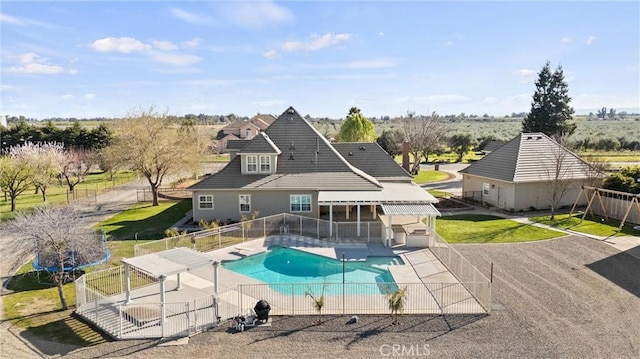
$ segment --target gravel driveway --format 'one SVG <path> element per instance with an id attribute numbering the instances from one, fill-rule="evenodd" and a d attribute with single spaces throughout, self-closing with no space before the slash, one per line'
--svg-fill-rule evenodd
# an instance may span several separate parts
<path id="1" fill-rule="evenodd" d="M 465 357 L 490 358 L 531 358 L 640 357 L 640 260 L 598 241 L 575 236 L 531 243 L 464 245 L 456 246 L 464 256 L 488 274 L 490 263 L 494 263 L 494 309 L 490 316 L 403 316 L 401 325 L 392 326 L 389 316 L 361 316 L 357 324 L 346 324 L 349 318 L 332 316 L 321 326 L 313 326 L 314 317 L 274 317 L 271 326 L 255 328 L 242 333 L 234 333 L 227 326 L 191 337 L 187 345 L 157 346 L 157 341 L 133 341 L 111 342 L 70 352 L 64 358 L 95 358 L 118 357 L 139 358 L 210 358 L 214 357 L 235 358 L 259 357 L 286 358 L 365 358 L 403 356 L 456 358 Z"/>

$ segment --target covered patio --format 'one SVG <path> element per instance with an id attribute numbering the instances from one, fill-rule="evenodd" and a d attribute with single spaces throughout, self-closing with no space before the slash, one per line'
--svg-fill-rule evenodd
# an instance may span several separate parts
<path id="1" fill-rule="evenodd" d="M 361 236 L 360 223 L 368 221 L 379 221 L 383 223 L 382 243 L 388 246 L 426 247 L 431 244 L 430 237 L 435 234 L 435 217 L 440 216 L 439 211 L 432 205 L 438 202 L 436 198 L 414 183 L 402 182 L 382 182 L 383 189 L 379 191 L 320 191 L 318 195 L 318 202 L 320 217 L 330 222 L 339 221 L 348 221 L 356 223 L 356 236 Z M 329 237 L 335 235 L 330 227 Z"/>

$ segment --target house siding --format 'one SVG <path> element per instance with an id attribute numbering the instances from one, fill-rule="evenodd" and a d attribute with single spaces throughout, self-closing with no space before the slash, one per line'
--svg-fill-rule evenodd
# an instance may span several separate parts
<path id="1" fill-rule="evenodd" d="M 507 210 L 514 208 L 515 188 L 515 184 L 504 181 L 464 174 L 463 185 L 463 192 L 478 192 L 482 193 L 483 187 L 485 183 L 489 185 L 489 195 L 481 195 L 482 202 L 486 204 Z"/>
<path id="2" fill-rule="evenodd" d="M 295 194 L 310 194 L 312 199 L 311 208 L 311 212 L 295 212 L 295 213 L 311 217 L 318 217 L 318 207 L 317 203 L 318 191 L 311 190 L 307 191 L 303 190 L 289 191 L 264 191 L 235 190 L 231 191 L 193 191 L 193 198 L 197 200 L 199 195 L 214 195 L 214 210 L 203 210 L 198 208 L 198 204 L 194 202 L 194 206 L 193 218 L 196 222 L 202 219 L 209 221 L 216 219 L 224 221 L 230 220 L 239 221 L 242 214 L 239 207 L 239 194 L 246 194 L 251 195 L 251 212 L 257 211 L 259 217 L 274 215 L 282 213 L 292 213 L 290 210 L 290 195 Z"/>
<path id="3" fill-rule="evenodd" d="M 516 184 L 516 196 L 514 206 L 514 211 L 527 210 L 534 208 L 539 210 L 546 209 L 550 209 L 551 205 L 550 198 L 551 198 L 552 182 L 527 183 L 522 183 Z M 580 193 L 582 185 L 585 185 L 584 181 L 577 180 L 564 195 L 557 207 L 569 207 L 574 204 Z M 587 201 L 583 195 L 578 204 L 580 206 L 586 205 Z"/>

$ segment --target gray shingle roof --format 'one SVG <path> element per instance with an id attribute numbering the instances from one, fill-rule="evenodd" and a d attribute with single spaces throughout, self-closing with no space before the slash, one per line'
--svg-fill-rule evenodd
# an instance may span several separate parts
<path id="1" fill-rule="evenodd" d="M 226 148 L 228 150 L 239 150 L 249 143 L 247 140 L 239 139 L 236 139 L 232 140 L 228 140 Z M 234 135 L 230 135 L 228 136 L 232 136 Z"/>
<path id="2" fill-rule="evenodd" d="M 290 107 L 270 125 L 265 132 L 267 136 L 257 136 L 241 149 L 242 153 L 266 153 L 257 151 L 269 151 L 275 153 L 274 148 L 282 151 L 278 158 L 276 174 L 267 175 L 262 174 L 241 175 L 241 160 L 240 156 L 234 158 L 219 172 L 189 187 L 193 190 L 202 189 L 274 188 L 291 189 L 308 188 L 325 189 L 370 190 L 381 189 L 382 185 L 375 178 L 350 164 L 323 136 L 294 109 Z"/>
<path id="3" fill-rule="evenodd" d="M 578 156 L 542 133 L 523 133 L 468 167 L 458 172 L 467 174 L 511 182 L 530 182 L 549 181 L 553 179 L 555 174 L 555 165 L 561 162 L 561 179 L 583 179 L 594 173 L 586 169 L 590 166 Z"/>
<path id="4" fill-rule="evenodd" d="M 278 147 L 271 140 L 268 135 L 262 132 L 257 135 L 244 146 L 243 146 L 238 154 L 256 154 L 260 153 L 267 154 L 278 154 L 282 153 Z"/>
<path id="5" fill-rule="evenodd" d="M 384 178 L 395 178 L 400 177 L 408 179 L 412 178 L 410 174 L 405 171 L 401 166 L 396 163 L 394 159 L 385 152 L 376 142 L 371 143 L 333 143 L 333 147 L 350 163 L 354 166 L 362 170 L 370 175 L 379 179 Z"/>

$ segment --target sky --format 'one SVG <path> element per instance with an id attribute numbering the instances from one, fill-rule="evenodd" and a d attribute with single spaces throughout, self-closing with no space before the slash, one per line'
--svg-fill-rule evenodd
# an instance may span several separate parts
<path id="1" fill-rule="evenodd" d="M 548 1 L 523 2 L 449 1 L 175 1 L 8 1 L 3 1 L 0 10 L 1 70 L 0 77 L 0 115 L 35 118 L 68 117 L 120 117 L 151 106 L 174 115 L 197 114 L 235 114 L 248 117 L 260 113 L 280 114 L 290 106 L 313 117 L 344 118 L 354 105 L 367 117 L 400 116 L 410 111 L 419 114 L 487 114 L 497 116 L 529 111 L 537 74 L 548 60 L 552 68 L 562 66 L 577 115 L 605 107 L 632 112 L 640 112 L 640 2 Z"/>

